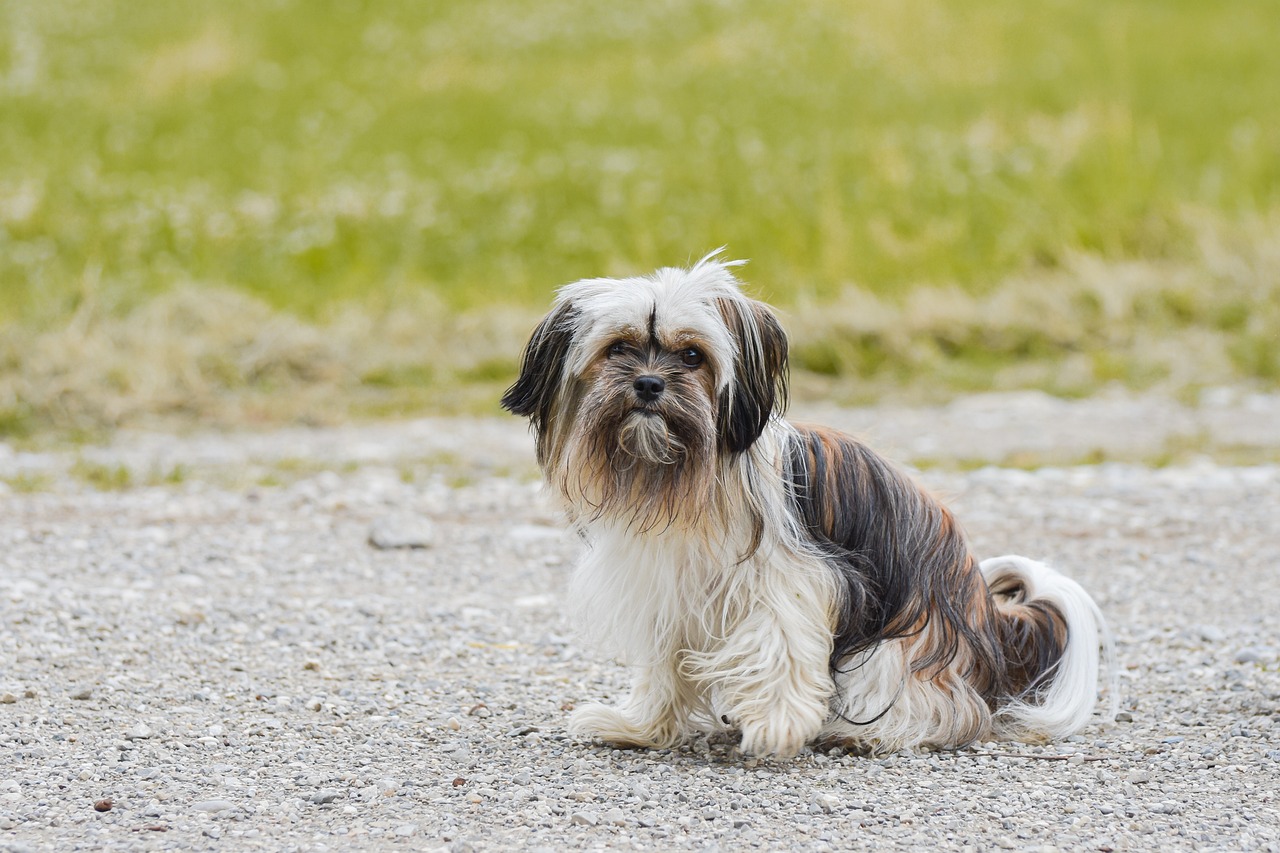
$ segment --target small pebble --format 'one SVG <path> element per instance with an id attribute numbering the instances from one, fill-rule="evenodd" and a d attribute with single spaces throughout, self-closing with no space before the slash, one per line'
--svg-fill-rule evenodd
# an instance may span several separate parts
<path id="1" fill-rule="evenodd" d="M 1216 626 L 1208 625 L 1200 625 L 1196 629 L 1201 639 L 1207 642 L 1222 642 L 1226 637 L 1225 632 Z"/>
<path id="2" fill-rule="evenodd" d="M 149 739 L 153 733 L 152 729 L 144 723 L 139 723 L 124 734 L 126 739 L 131 740 Z"/>
<path id="3" fill-rule="evenodd" d="M 815 796 L 814 801 L 824 813 L 830 814 L 838 810 L 843 803 L 840 798 L 830 794 L 823 793 Z"/>
<path id="4" fill-rule="evenodd" d="M 372 524 L 367 538 L 370 545 L 380 550 L 409 549 L 425 549 L 435 545 L 437 536 L 434 527 L 424 519 L 382 519 Z"/>

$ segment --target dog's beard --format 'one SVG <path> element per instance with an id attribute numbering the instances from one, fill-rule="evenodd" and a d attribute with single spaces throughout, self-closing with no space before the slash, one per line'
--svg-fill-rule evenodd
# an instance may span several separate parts
<path id="1" fill-rule="evenodd" d="M 564 496 L 581 512 L 592 518 L 614 518 L 642 531 L 693 524 L 701 514 L 715 479 L 715 419 L 711 402 L 701 388 L 689 384 L 669 390 L 657 404 L 637 406 L 628 383 L 602 380 L 585 394 L 576 409 L 578 416 L 561 460 L 558 479 Z"/>
<path id="2" fill-rule="evenodd" d="M 622 422 L 617 432 L 619 451 L 634 459 L 635 464 L 661 466 L 675 465 L 681 462 L 687 451 L 685 443 L 673 433 L 663 415 L 647 410 L 633 410 Z"/>

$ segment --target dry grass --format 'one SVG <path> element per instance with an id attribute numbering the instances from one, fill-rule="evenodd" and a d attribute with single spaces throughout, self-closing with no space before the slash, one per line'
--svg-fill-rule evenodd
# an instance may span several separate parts
<path id="1" fill-rule="evenodd" d="M 327 423 L 352 417 L 437 412 L 496 412 L 496 396 L 516 371 L 521 346 L 538 315 L 534 309 L 502 307 L 459 313 L 425 292 L 414 293 L 391 309 L 375 313 L 352 303 L 310 323 L 236 290 L 187 284 L 123 312 L 97 298 L 91 281 L 67 325 L 41 334 L 13 325 L 0 336 L 0 434 L 23 435 L 46 430 L 91 432 L 136 423 L 194 424 Z M 949 287 L 915 287 L 897 302 L 851 286 L 834 299 L 802 301 L 783 310 L 792 338 L 797 395 L 854 401 L 890 396 L 929 398 L 971 389 L 1038 387 L 1057 394 L 1086 394 L 1112 382 L 1176 393 L 1208 385 L 1242 383 L 1274 386 L 1280 379 L 1280 244 L 1274 223 L 1260 222 L 1245 230 L 1218 227 L 1198 221 L 1186 261 L 1107 262 L 1091 255 L 1075 254 L 1059 269 L 1018 276 L 980 297 Z"/>
<path id="2" fill-rule="evenodd" d="M 493 393 L 510 366 L 511 347 L 535 319 L 531 312 L 484 311 L 483 316 L 451 313 L 425 293 L 378 315 L 353 307 L 335 312 L 329 320 L 309 323 L 234 289 L 185 285 L 119 315 L 88 297 L 65 327 L 39 334 L 15 325 L 0 335 L 0 434 L 28 435 L 43 430 L 94 432 L 129 424 L 208 425 L 332 422 L 356 415 L 471 410 Z"/>
<path id="3" fill-rule="evenodd" d="M 793 363 L 802 371 L 830 378 L 821 384 L 801 380 L 802 386 L 853 401 L 895 393 L 935 395 L 967 390 L 1037 388 L 1064 395 L 1086 395 L 1109 383 L 1178 393 L 1208 385 L 1245 383 L 1273 387 L 1280 381 L 1280 233 L 1276 222 L 1257 221 L 1244 228 L 1225 228 L 1205 217 L 1188 214 L 1188 230 L 1197 236 L 1180 260 L 1108 262 L 1088 254 L 1069 254 L 1057 269 L 1013 277 L 989 293 L 976 296 L 954 287 L 919 287 L 897 302 L 851 288 L 834 301 L 800 304 L 793 319 Z"/>

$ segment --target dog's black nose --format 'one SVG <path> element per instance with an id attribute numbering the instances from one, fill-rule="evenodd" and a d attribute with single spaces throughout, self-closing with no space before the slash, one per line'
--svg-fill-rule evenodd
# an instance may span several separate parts
<path id="1" fill-rule="evenodd" d="M 634 387 L 640 399 L 645 402 L 651 402 L 657 399 L 665 389 L 665 383 L 662 378 L 652 375 L 646 375 L 635 378 Z"/>

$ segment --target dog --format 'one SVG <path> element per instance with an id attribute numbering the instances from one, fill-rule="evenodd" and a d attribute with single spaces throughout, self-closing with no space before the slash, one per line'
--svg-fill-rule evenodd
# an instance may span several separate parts
<path id="1" fill-rule="evenodd" d="M 1097 701 L 1099 673 L 1112 645 L 1101 611 L 1080 585 L 1038 561 L 1012 555 L 977 562 L 952 513 L 902 471 L 858 440 L 827 428 L 792 424 L 782 418 L 788 395 L 788 339 L 769 307 L 745 295 L 719 249 L 688 268 L 664 268 L 647 277 L 586 279 L 563 287 L 526 346 L 518 378 L 501 399 L 506 410 L 530 420 L 545 481 L 588 546 L 571 579 L 570 593 L 590 637 L 632 669 L 631 694 L 617 706 L 585 704 L 570 717 L 570 732 L 627 747 L 669 748 L 700 732 L 737 731 L 745 754 L 786 758 L 813 744 L 838 744 L 876 754 L 916 748 L 958 748 L 979 739 L 1042 741 L 1066 737 L 1089 723 Z"/>

